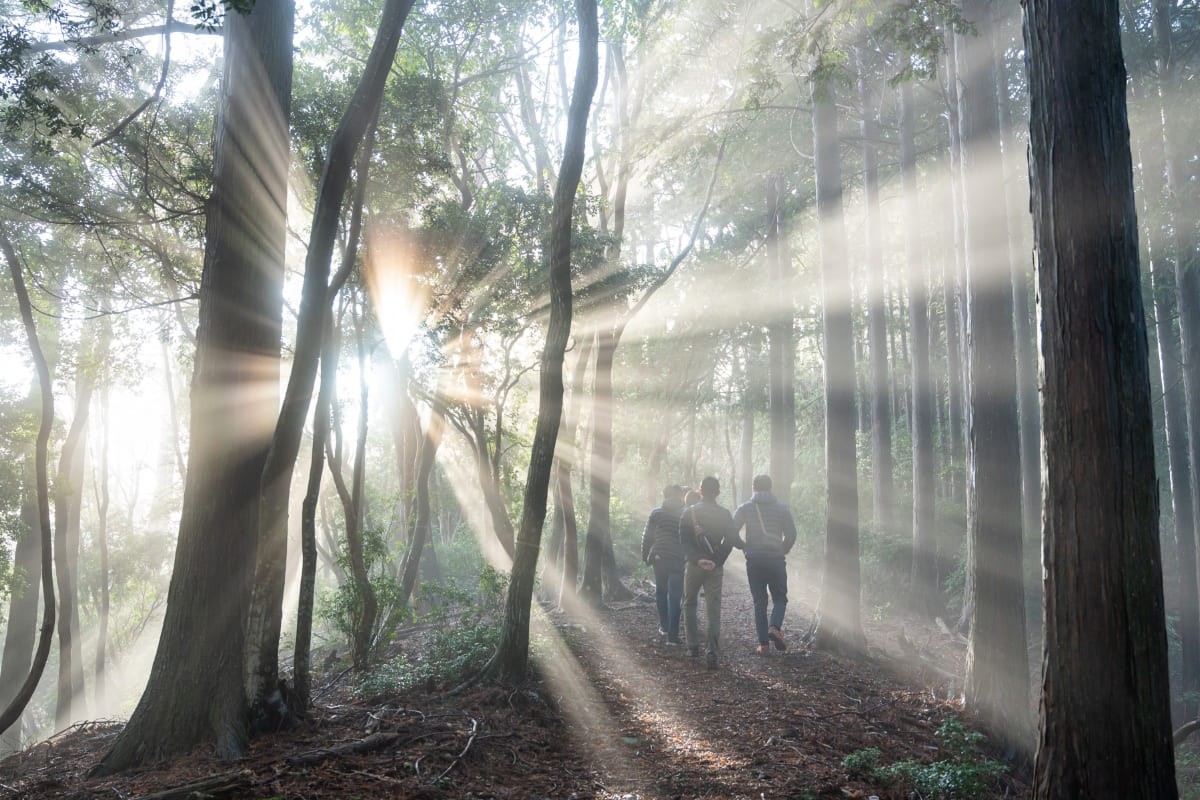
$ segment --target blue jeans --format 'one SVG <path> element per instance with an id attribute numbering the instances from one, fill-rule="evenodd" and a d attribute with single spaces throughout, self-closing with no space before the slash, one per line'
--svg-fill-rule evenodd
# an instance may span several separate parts
<path id="1" fill-rule="evenodd" d="M 668 641 L 679 642 L 679 628 L 684 576 L 682 565 L 664 566 L 657 562 L 653 565 L 656 588 L 655 595 L 660 628 L 666 632 Z"/>
<path id="2" fill-rule="evenodd" d="M 754 605 L 754 618 L 757 637 L 761 644 L 768 644 L 768 625 L 781 629 L 787 602 L 787 580 L 786 563 L 781 560 L 776 561 L 758 562 L 747 561 L 747 577 Z M 773 604 L 771 610 L 769 624 L 767 615 L 768 591 Z"/>

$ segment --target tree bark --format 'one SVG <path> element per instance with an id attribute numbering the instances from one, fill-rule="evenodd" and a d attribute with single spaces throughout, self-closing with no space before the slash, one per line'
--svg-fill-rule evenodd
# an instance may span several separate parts
<path id="1" fill-rule="evenodd" d="M 247 697 L 257 713 L 265 713 L 265 699 L 277 691 L 279 638 L 282 619 L 288 511 L 291 481 L 302 436 L 304 420 L 310 405 L 324 333 L 324 322 L 329 305 L 328 278 L 335 237 L 356 153 L 377 115 L 402 28 L 414 0 L 388 0 L 362 75 L 332 137 L 317 192 L 305 268 L 293 364 L 261 480 L 257 564 L 247 635 L 246 671 Z"/>
<path id="2" fill-rule="evenodd" d="M 845 238 L 837 111 L 833 80 L 813 84 L 814 163 L 822 285 L 822 326 L 825 351 L 824 375 L 826 497 L 825 557 L 815 641 L 819 647 L 839 652 L 858 652 L 866 647 L 861 618 L 861 568 L 859 554 L 859 503 L 857 487 L 855 373 L 852 294 L 845 256 Z"/>
<path id="3" fill-rule="evenodd" d="M 218 756 L 231 759 L 244 753 L 249 730 L 243 675 L 246 624 L 258 531 L 258 492 L 272 427 L 277 417 L 288 153 L 293 11 L 291 0 L 259 0 L 250 14 L 226 16 L 223 92 L 215 145 L 213 193 L 208 205 L 206 254 L 201 284 L 187 476 L 174 565 L 162 631 L 147 686 L 129 721 L 96 770 L 106 775 L 206 743 L 214 743 Z"/>
<path id="4" fill-rule="evenodd" d="M 499 645 L 490 673 L 502 680 L 516 682 L 526 678 L 532 594 L 554 452 L 562 410 L 563 390 L 562 366 L 571 326 L 571 243 L 574 201 L 583 166 L 587 123 L 598 74 L 598 21 L 595 0 L 577 0 L 580 40 L 575 83 L 568 116 L 566 142 L 554 198 L 551 221 L 550 278 L 550 314 L 539 379 L 539 407 L 525 489 L 521 521 Z"/>
<path id="5" fill-rule="evenodd" d="M 768 297 L 775 301 L 769 304 L 770 316 L 767 321 L 770 440 L 770 473 L 773 479 L 774 493 L 781 502 L 788 503 L 795 470 L 796 413 L 795 408 L 795 383 L 794 304 L 792 300 L 792 271 L 786 231 L 780 207 L 784 194 L 784 184 L 780 175 L 768 178 L 767 199 L 767 231 L 766 236 Z M 744 477 L 748 491 L 753 476 L 746 472 Z"/>
<path id="6" fill-rule="evenodd" d="M 880 207 L 878 142 L 881 137 L 878 119 L 878 96 L 863 72 L 865 68 L 860 57 L 858 86 L 862 117 L 863 201 L 865 206 L 866 244 L 868 351 L 870 375 L 873 512 L 877 534 L 886 538 L 891 536 L 895 527 L 893 506 L 895 493 L 892 442 L 891 382 L 887 344 L 887 315 L 883 258 L 882 215 Z"/>
<path id="7" fill-rule="evenodd" d="M 913 519 L 911 580 L 911 606 L 929 619 L 943 612 L 937 568 L 936 489 L 933 418 L 934 404 L 929 338 L 927 272 L 918 241 L 920 227 L 919 218 L 913 93 L 911 84 L 907 82 L 900 85 L 900 140 L 903 198 L 904 238 L 910 326 L 912 405 Z"/>
<path id="8" fill-rule="evenodd" d="M 976 28 L 978 35 L 960 35 L 956 42 L 963 179 L 968 306 L 967 350 L 969 367 L 968 404 L 967 494 L 969 553 L 967 568 L 974 580 L 963 700 L 1005 748 L 1015 752 L 1028 752 L 1032 728 L 1024 600 L 1019 432 L 1011 270 L 1007 260 L 1007 227 L 1003 206 L 996 210 L 993 172 L 1002 161 L 996 95 L 993 4 L 988 0 L 965 0 L 962 13 Z"/>
<path id="9" fill-rule="evenodd" d="M 1041 311 L 1045 499 L 1043 550 L 1045 594 L 1044 668 L 1034 797 L 1177 798 L 1169 703 L 1169 691 L 1147 338 L 1142 302 L 1118 4 L 1112 0 L 1026 0 L 1024 29 L 1031 102 L 1030 172 Z"/>
<path id="10" fill-rule="evenodd" d="M 53 569 L 53 538 L 50 517 L 50 495 L 48 475 L 49 441 L 54 419 L 53 388 L 49 367 L 37 337 L 32 306 L 23 276 L 23 266 L 6 231 L 0 225 L 0 249 L 8 263 L 27 341 L 38 378 L 38 391 L 40 398 L 40 416 L 34 451 L 34 477 L 37 512 L 37 528 L 40 532 L 40 569 L 43 618 L 38 632 L 37 645 L 25 679 L 12 694 L 0 715 L 0 731 L 6 731 L 21 718 L 41 679 L 51 650 L 56 617 Z"/>

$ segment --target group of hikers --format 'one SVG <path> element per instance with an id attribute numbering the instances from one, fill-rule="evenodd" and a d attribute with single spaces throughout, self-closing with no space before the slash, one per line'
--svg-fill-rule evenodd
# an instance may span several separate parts
<path id="1" fill-rule="evenodd" d="M 785 557 L 794 544 L 798 533 L 790 510 L 773 495 L 771 478 L 764 474 L 752 478 L 753 498 L 737 507 L 733 513 L 716 502 L 721 489 L 717 477 L 704 477 L 697 492 L 675 484 L 664 487 L 662 505 L 650 512 L 642 539 L 642 559 L 654 569 L 659 630 L 669 646 L 681 646 L 679 626 L 682 612 L 689 655 L 699 657 L 703 643 L 708 670 L 718 668 L 723 568 L 733 548 L 744 550 L 748 582 L 753 601 L 758 655 L 768 654 L 772 645 L 779 650 L 787 649 L 782 629 L 787 600 L 787 575 Z M 703 591 L 708 625 L 703 639 L 699 633 L 698 601 Z M 768 594 L 772 605 L 768 617 Z"/>

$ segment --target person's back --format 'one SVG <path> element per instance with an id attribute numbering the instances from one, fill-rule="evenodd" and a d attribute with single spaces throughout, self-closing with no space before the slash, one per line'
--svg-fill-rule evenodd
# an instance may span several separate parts
<path id="1" fill-rule="evenodd" d="M 683 487 L 674 484 L 664 488 L 664 499 L 662 505 L 651 512 L 644 530 L 642 544 L 642 558 L 654 571 L 657 607 L 660 634 L 665 635 L 667 645 L 679 645 L 679 624 L 681 609 L 680 601 L 683 588 L 684 562 L 684 551 L 678 535 L 680 516 L 683 506 Z"/>
<path id="2" fill-rule="evenodd" d="M 754 494 L 751 500 L 739 506 L 733 516 L 733 525 L 736 533 L 745 527 L 746 537 L 741 543 L 745 552 L 748 583 L 754 603 L 754 621 L 758 640 L 757 653 L 767 654 L 769 640 L 779 651 L 787 648 L 781 629 L 787 602 L 787 577 L 785 557 L 796 541 L 797 531 L 790 510 L 773 495 L 771 478 L 760 474 L 753 479 Z M 767 614 L 768 594 L 772 601 L 770 619 Z"/>
<path id="3" fill-rule="evenodd" d="M 699 593 L 703 588 L 707 617 L 707 629 L 705 639 L 707 646 L 707 668 L 717 668 L 723 576 L 723 566 L 732 549 L 738 542 L 734 531 L 732 513 L 715 502 L 720 490 L 716 477 L 704 477 L 701 486 L 701 501 L 684 509 L 679 525 L 679 536 L 686 558 L 683 595 L 683 608 L 690 655 L 698 656 L 701 643 L 697 615 Z"/>

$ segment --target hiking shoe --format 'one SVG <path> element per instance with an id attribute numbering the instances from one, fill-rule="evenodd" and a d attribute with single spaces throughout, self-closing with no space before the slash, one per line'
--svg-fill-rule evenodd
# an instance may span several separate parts
<path id="1" fill-rule="evenodd" d="M 694 658 L 698 658 L 700 654 L 700 650 L 698 646 L 691 646 L 688 650 L 690 657 Z"/>
<path id="2" fill-rule="evenodd" d="M 775 626 L 771 626 L 768 631 L 768 637 L 770 638 L 776 649 L 781 651 L 786 650 L 787 646 L 779 628 Z"/>
<path id="3" fill-rule="evenodd" d="M 668 638 L 665 644 L 669 647 L 674 647 L 682 645 L 679 639 L 674 639 Z"/>
<path id="4" fill-rule="evenodd" d="M 769 645 L 765 643 L 761 643 L 756 646 L 756 650 L 755 652 L 759 655 L 764 655 L 764 656 L 769 654 Z"/>
<path id="5" fill-rule="evenodd" d="M 706 661 L 706 668 L 709 670 L 716 670 L 718 667 L 718 660 L 716 654 L 711 652 L 707 654 Z"/>

